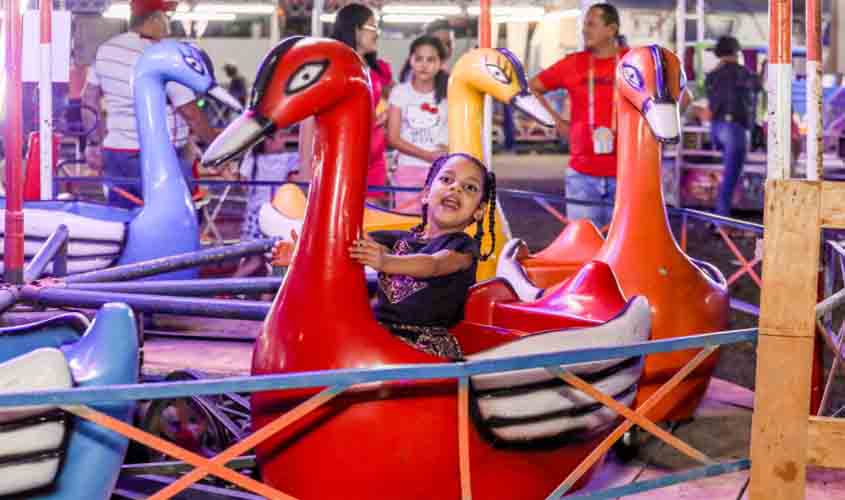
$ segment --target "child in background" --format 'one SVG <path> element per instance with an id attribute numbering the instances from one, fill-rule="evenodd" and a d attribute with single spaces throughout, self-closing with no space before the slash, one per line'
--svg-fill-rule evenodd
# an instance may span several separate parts
<path id="1" fill-rule="evenodd" d="M 438 158 L 430 168 L 422 195 L 422 223 L 409 231 L 377 231 L 355 241 L 349 251 L 352 258 L 379 271 L 378 291 L 374 311 L 377 320 L 400 339 L 425 352 L 454 359 L 461 359 L 462 353 L 456 338 L 447 330 L 461 320 L 469 289 L 474 284 L 478 259 L 485 260 L 493 253 L 481 254 L 480 246 L 484 230 L 483 219 L 488 216 L 487 230 L 494 235 L 495 191 L 495 177 L 480 160 L 465 154 L 457 153 Z M 463 231 L 475 222 L 476 234 L 472 238 Z"/>
<path id="2" fill-rule="evenodd" d="M 279 129 L 253 148 L 244 158 L 240 166 L 239 173 L 241 180 L 254 181 L 287 181 L 290 175 L 297 171 L 298 161 L 298 154 L 294 152 L 285 152 L 285 145 L 286 129 Z M 264 238 L 259 228 L 258 215 L 262 204 L 271 202 L 276 186 L 268 185 L 252 185 L 247 187 L 247 203 L 241 230 L 241 242 Z M 265 266 L 265 258 L 260 255 L 245 257 L 232 277 L 244 277 L 253 275 L 260 269 Z"/>
<path id="3" fill-rule="evenodd" d="M 446 95 L 448 76 L 442 69 L 442 62 L 446 57 L 446 51 L 439 39 L 431 36 L 423 36 L 414 40 L 410 47 L 410 55 L 401 74 L 401 83 L 395 86 L 390 94 L 387 129 L 388 143 L 399 152 L 393 177 L 393 186 L 422 188 L 430 164 L 448 151 L 448 136 Z M 397 211 L 418 213 L 420 209 L 419 193 L 398 192 L 395 197 Z"/>

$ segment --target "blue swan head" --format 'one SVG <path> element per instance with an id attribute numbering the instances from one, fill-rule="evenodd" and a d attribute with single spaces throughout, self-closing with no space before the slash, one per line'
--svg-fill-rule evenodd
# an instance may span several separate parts
<path id="1" fill-rule="evenodd" d="M 165 85 L 169 82 L 179 83 L 199 94 L 207 94 L 238 110 L 242 109 L 241 103 L 216 83 L 210 60 L 202 50 L 190 44 L 171 40 L 164 40 L 147 48 L 136 64 L 133 83 L 136 115 L 141 149 L 140 154 L 144 205 L 129 224 L 127 238 L 118 264 L 125 264 L 199 250 L 199 230 L 190 191 L 183 177 L 179 159 L 172 143 L 167 124 L 167 100 Z M 197 278 L 197 270 L 191 269 L 160 275 L 159 279 Z"/>
<path id="2" fill-rule="evenodd" d="M 135 67 L 135 79 L 141 79 L 147 77 L 151 77 L 165 81 L 175 81 L 199 93 L 208 94 L 238 111 L 242 110 L 242 104 L 223 88 L 217 84 L 211 60 L 205 51 L 192 44 L 173 40 L 164 40 L 147 48 Z"/>

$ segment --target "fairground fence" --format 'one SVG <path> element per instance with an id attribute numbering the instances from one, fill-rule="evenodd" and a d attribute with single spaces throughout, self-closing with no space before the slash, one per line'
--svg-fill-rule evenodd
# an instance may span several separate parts
<path id="1" fill-rule="evenodd" d="M 606 348 L 586 349 L 494 360 L 452 363 L 437 365 L 392 367 L 367 370 L 346 370 L 254 377 L 236 377 L 214 380 L 167 382 L 0 395 L 0 406 L 42 404 L 58 406 L 73 414 L 96 422 L 194 467 L 193 471 L 149 498 L 157 500 L 169 498 L 209 474 L 218 476 L 248 491 L 271 498 L 287 499 L 291 497 L 225 467 L 263 440 L 354 385 L 381 381 L 456 378 L 458 382 L 459 409 L 456 421 L 459 428 L 462 498 L 471 499 L 468 451 L 468 393 L 470 376 L 494 372 L 543 367 L 622 416 L 624 420 L 588 458 L 546 498 L 554 499 L 566 494 L 580 477 L 632 426 L 637 425 L 703 465 L 692 469 L 601 491 L 571 495 L 566 498 L 589 499 L 610 499 L 707 477 L 748 469 L 751 463 L 746 459 L 716 462 L 642 416 L 720 345 L 756 341 L 758 329 L 744 329 Z M 166 399 L 235 392 L 244 393 L 306 387 L 328 387 L 302 405 L 211 459 L 204 458 L 93 410 L 84 405 L 99 402 L 126 400 Z M 629 409 L 566 370 L 564 365 L 694 348 L 702 349 L 697 356 L 640 408 Z M 759 287 L 762 281 L 755 267 L 762 260 L 760 255 L 745 256 L 724 228 L 734 228 L 762 235 L 763 225 L 721 217 L 702 211 L 668 207 L 669 215 L 681 219 L 680 244 L 686 248 L 688 224 L 694 221 L 712 224 L 739 263 L 739 268 L 728 279 L 729 286 L 745 274 Z M 829 326 L 833 307 L 845 299 L 845 290 L 831 295 L 839 271 L 845 277 L 845 246 L 834 237 L 825 243 L 824 301 L 817 307 L 819 327 L 826 344 L 836 353 L 840 352 L 842 338 Z M 500 190 L 505 195 L 533 200 L 565 225 L 566 219 L 551 203 L 597 204 L 548 194 L 516 190 Z M 279 185 L 275 182 L 201 180 L 198 185 Z M 57 182 L 131 183 L 126 179 L 56 178 Z M 732 299 L 733 309 L 755 315 L 760 311 L 756 305 Z M 825 392 L 825 401 L 834 374 L 842 368 L 841 355 L 836 355 Z M 375 191 L 410 191 L 414 189 L 371 187 Z"/>
<path id="2" fill-rule="evenodd" d="M 757 329 L 745 329 L 603 348 L 592 348 L 491 360 L 448 363 L 419 366 L 401 366 L 370 369 L 352 369 L 278 375 L 226 378 L 214 380 L 167 382 L 0 394 L 0 407 L 39 405 L 55 406 L 77 416 L 91 421 L 192 466 L 193 470 L 148 498 L 155 500 L 168 499 L 209 475 L 214 475 L 250 492 L 272 499 L 287 500 L 294 498 L 227 467 L 229 462 L 237 459 L 261 442 L 343 392 L 360 384 L 379 382 L 454 378 L 458 380 L 458 446 L 455 451 L 459 456 L 462 500 L 471 499 L 469 454 L 469 376 L 542 367 L 622 416 L 624 420 L 569 476 L 561 479 L 560 486 L 548 494 L 547 499 L 556 499 L 567 493 L 581 476 L 605 454 L 632 426 L 636 425 L 703 465 L 680 472 L 591 493 L 575 494 L 566 498 L 586 500 L 609 499 L 669 486 L 683 482 L 744 470 L 751 466 L 748 459 L 717 462 L 661 428 L 643 416 L 721 345 L 756 341 Z M 318 394 L 210 459 L 184 449 L 86 406 L 96 403 L 136 400 L 179 398 L 235 392 L 243 393 L 302 388 L 324 388 Z M 566 369 L 566 365 L 638 356 L 687 349 L 700 349 L 697 355 L 641 406 L 634 411 L 605 394 Z"/>
<path id="3" fill-rule="evenodd" d="M 705 211 L 667 206 L 669 216 L 681 220 L 679 243 L 682 249 L 687 250 L 687 234 L 689 225 L 693 222 L 712 224 L 724 244 L 730 251 L 734 259 L 740 263 L 739 268 L 726 278 L 729 288 L 743 276 L 748 276 L 759 288 L 762 282 L 759 273 L 754 267 L 761 263 L 761 255 L 745 255 L 728 229 L 733 229 L 755 233 L 762 238 L 764 225 L 716 215 Z M 569 203 L 594 206 L 609 205 L 606 203 L 568 198 L 559 195 L 512 189 L 498 189 L 499 195 L 511 198 L 531 200 L 547 213 L 564 225 L 568 223 L 568 219 L 555 205 L 564 206 Z M 278 181 L 235 181 L 212 179 L 198 179 L 193 184 L 213 188 L 222 188 L 224 193 L 217 195 L 218 203 L 204 214 L 206 227 L 201 230 L 201 234 L 216 233 L 218 243 L 223 243 L 214 221 L 218 215 L 223 204 L 227 202 L 232 187 L 267 186 L 279 186 L 286 183 Z M 95 184 L 113 186 L 137 184 L 137 180 L 126 178 L 78 176 L 80 177 L 55 177 L 54 182 L 56 187 L 61 183 Z M 759 306 L 733 297 L 731 303 L 732 308 L 755 316 L 759 315 Z M 370 192 L 419 192 L 420 188 L 407 188 L 388 186 L 368 186 Z M 835 274 L 831 268 L 825 282 L 832 288 Z M 824 254 L 833 261 L 834 253 L 832 248 Z M 301 187 L 307 188 L 309 183 L 295 183 Z M 600 230 L 606 232 L 607 226 Z"/>

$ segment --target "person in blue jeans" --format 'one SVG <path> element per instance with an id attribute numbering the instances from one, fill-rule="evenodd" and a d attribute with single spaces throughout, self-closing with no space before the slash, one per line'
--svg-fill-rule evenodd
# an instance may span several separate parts
<path id="1" fill-rule="evenodd" d="M 715 54 L 720 60 L 718 66 L 706 76 L 705 84 L 710 110 L 713 116 L 711 124 L 711 138 L 714 145 L 723 152 L 723 179 L 717 195 L 715 213 L 724 216 L 730 216 L 733 195 L 744 165 L 747 148 L 749 131 L 754 122 L 753 102 L 755 96 L 762 88 L 759 78 L 748 69 L 739 64 L 738 54 L 740 50 L 740 44 L 734 37 L 724 36 L 718 40 L 714 50 Z"/>
<path id="2" fill-rule="evenodd" d="M 610 224 L 614 207 L 616 188 L 616 177 L 587 175 L 571 169 L 566 174 L 565 182 L 566 196 L 568 200 L 590 202 L 590 204 L 582 204 L 570 202 L 566 205 L 567 217 L 570 220 L 589 219 L 599 228 L 602 228 Z"/>
<path id="3" fill-rule="evenodd" d="M 715 147 L 723 153 L 723 174 L 715 205 L 715 212 L 720 215 L 731 216 L 732 199 L 742 171 L 746 155 L 748 130 L 742 125 L 736 122 L 726 121 L 713 121 L 711 127 L 711 139 Z"/>

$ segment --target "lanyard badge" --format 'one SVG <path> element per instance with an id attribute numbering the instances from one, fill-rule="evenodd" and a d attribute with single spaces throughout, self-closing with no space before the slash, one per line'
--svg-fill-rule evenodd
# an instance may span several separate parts
<path id="1" fill-rule="evenodd" d="M 603 126 L 595 127 L 595 79 L 594 58 L 591 53 L 590 60 L 588 86 L 589 112 L 589 127 L 592 132 L 593 150 L 594 154 L 598 155 L 613 154 L 614 150 L 616 125 L 616 93 L 615 82 L 613 85 L 613 97 L 611 113 L 612 117 L 612 123 L 610 128 Z M 614 69 L 618 64 L 618 51 L 615 60 Z"/>

